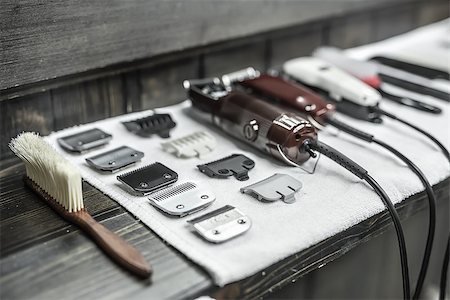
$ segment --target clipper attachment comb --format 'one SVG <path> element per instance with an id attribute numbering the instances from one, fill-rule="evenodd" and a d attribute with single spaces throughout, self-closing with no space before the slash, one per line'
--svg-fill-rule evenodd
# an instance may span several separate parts
<path id="1" fill-rule="evenodd" d="M 209 191 L 201 188 L 194 183 L 190 182 L 188 182 L 165 189 L 152 194 L 149 198 L 151 204 L 168 214 L 175 216 L 183 217 L 203 209 L 210 205 L 215 199 L 215 195 Z"/>
<path id="2" fill-rule="evenodd" d="M 86 162 L 97 170 L 115 172 L 127 167 L 139 161 L 144 157 L 144 153 L 133 149 L 126 146 L 122 146 L 114 149 L 86 159 Z"/>
<path id="3" fill-rule="evenodd" d="M 241 193 L 248 194 L 261 201 L 271 202 L 281 200 L 286 203 L 291 203 L 295 202 L 295 193 L 299 191 L 302 187 L 302 183 L 289 175 L 276 173 L 270 177 L 248 186 L 240 189 Z"/>
<path id="4" fill-rule="evenodd" d="M 225 178 L 233 176 L 240 181 L 244 181 L 249 179 L 248 171 L 254 168 L 255 162 L 247 157 L 241 154 L 233 154 L 233 155 L 223 158 L 219 160 L 197 166 L 200 171 L 210 177 Z"/>
<path id="5" fill-rule="evenodd" d="M 143 137 L 148 137 L 154 134 L 158 135 L 162 138 L 170 138 L 170 130 L 174 128 L 176 125 L 169 114 L 153 114 L 153 115 L 135 120 L 122 123 L 129 131 Z"/>
<path id="6" fill-rule="evenodd" d="M 195 132 L 195 133 L 167 142 L 161 144 L 164 150 L 170 153 L 172 153 L 178 157 L 190 158 L 193 157 L 199 157 L 214 150 L 216 146 L 216 139 L 208 133 L 204 132 Z"/>
<path id="7" fill-rule="evenodd" d="M 158 162 L 121 175 L 117 176 L 117 179 L 121 182 L 134 194 L 140 195 L 144 195 L 169 186 L 177 181 L 178 177 L 178 174 L 164 165 Z"/>
<path id="8" fill-rule="evenodd" d="M 113 136 L 99 129 L 95 128 L 92 129 L 57 139 L 58 144 L 65 150 L 71 152 L 76 152 L 81 153 L 92 149 L 98 147 L 108 144 Z"/>
<path id="9" fill-rule="evenodd" d="M 214 243 L 221 243 L 244 233 L 251 228 L 251 219 L 233 206 L 228 205 L 223 207 L 199 217 L 188 221 L 189 224 L 195 229 L 198 234 L 208 241 Z"/>

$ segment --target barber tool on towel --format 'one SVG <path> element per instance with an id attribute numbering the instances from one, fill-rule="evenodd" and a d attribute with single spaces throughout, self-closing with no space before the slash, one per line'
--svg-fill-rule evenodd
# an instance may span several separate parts
<path id="1" fill-rule="evenodd" d="M 449 73 L 445 71 L 437 70 L 392 58 L 380 56 L 377 56 L 370 59 L 378 65 L 380 77 L 385 81 L 413 91 L 434 97 L 448 102 L 450 101 L 449 78 Z"/>
<path id="2" fill-rule="evenodd" d="M 384 82 L 378 73 L 380 68 L 378 65 L 373 62 L 363 61 L 358 60 L 348 57 L 341 49 L 330 47 L 320 47 L 314 51 L 313 56 L 320 58 L 338 67 L 361 80 L 368 85 L 379 91 L 383 98 L 388 99 L 400 104 L 426 112 L 437 114 L 440 114 L 442 111 L 439 107 L 429 104 L 418 99 L 412 99 L 410 96 L 406 97 L 399 94 L 393 94 L 387 91 L 388 89 L 386 82 Z"/>
<path id="3" fill-rule="evenodd" d="M 287 75 L 321 94 L 336 104 L 337 110 L 355 118 L 378 123 L 382 122 L 381 116 L 385 116 L 389 118 L 397 121 L 424 135 L 439 147 L 450 162 L 450 154 L 446 148 L 432 135 L 419 127 L 399 117 L 391 112 L 384 110 L 379 107 L 381 96 L 379 92 L 335 66 L 323 60 L 316 57 L 302 57 L 287 61 L 283 65 L 283 70 Z"/>
<path id="4" fill-rule="evenodd" d="M 206 240 L 213 243 L 221 243 L 236 237 L 244 233 L 250 229 L 252 224 L 251 219 L 236 208 L 230 205 L 226 205 L 218 209 L 188 221 L 188 222 L 195 231 Z"/>
<path id="5" fill-rule="evenodd" d="M 335 105 L 327 101 L 319 95 L 314 93 L 309 89 L 298 84 L 279 77 L 266 74 L 261 74 L 257 71 L 251 68 L 235 72 L 233 76 L 225 75 L 223 81 L 227 83 L 230 87 L 237 89 L 245 89 L 246 92 L 259 96 L 267 101 L 277 103 L 306 117 L 319 129 L 321 129 L 328 125 L 335 127 L 360 139 L 367 142 L 376 144 L 384 148 L 396 156 L 406 164 L 418 177 L 424 185 L 429 201 L 430 211 L 430 222 L 421 271 L 419 276 L 417 292 L 419 295 L 427 270 L 429 261 L 431 254 L 435 231 L 436 217 L 436 199 L 431 185 L 421 170 L 410 160 L 404 155 L 394 148 L 371 135 L 364 132 L 337 119 L 335 115 Z"/>
<path id="6" fill-rule="evenodd" d="M 24 162 L 26 169 L 26 174 L 23 181 L 46 202 L 55 212 L 68 221 L 76 225 L 93 239 L 96 244 L 118 264 L 132 273 L 140 277 L 147 278 L 151 276 L 152 270 L 150 266 L 138 251 L 118 236 L 93 219 L 84 207 L 82 193 L 82 181 L 80 173 L 74 165 L 64 158 L 51 146 L 35 133 L 26 132 L 19 135 L 11 141 L 9 145 L 12 151 Z"/>
<path id="7" fill-rule="evenodd" d="M 105 145 L 109 143 L 112 139 L 112 135 L 109 134 L 97 128 L 88 130 L 57 139 L 59 145 L 66 151 L 71 152 L 83 153 L 88 151 Z"/>
<path id="8" fill-rule="evenodd" d="M 161 114 L 157 113 L 152 115 L 134 120 L 121 123 L 130 131 L 142 137 L 149 137 L 155 134 L 159 135 L 162 138 L 170 138 L 170 130 L 174 128 L 176 125 L 172 118 L 169 114 Z"/>
<path id="9" fill-rule="evenodd" d="M 187 90 L 193 106 L 200 116 L 204 116 L 224 131 L 238 139 L 274 157 L 290 166 L 300 167 L 311 157 L 317 156 L 317 152 L 321 153 L 334 161 L 361 179 L 367 182 L 378 194 L 391 215 L 397 234 L 401 259 L 404 296 L 408 300 L 410 293 L 406 245 L 402 228 L 398 215 L 389 197 L 379 185 L 368 173 L 365 169 L 335 149 L 318 140 L 316 130 L 312 124 L 296 114 L 289 112 L 243 92 L 233 90 L 226 86 L 217 78 L 186 81 L 182 84 Z"/>

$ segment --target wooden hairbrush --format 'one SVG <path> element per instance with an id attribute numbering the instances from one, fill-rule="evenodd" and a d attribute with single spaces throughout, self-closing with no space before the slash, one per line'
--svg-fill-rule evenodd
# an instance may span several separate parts
<path id="1" fill-rule="evenodd" d="M 35 133 L 26 132 L 13 139 L 9 145 L 13 152 L 24 161 L 27 175 L 23 177 L 25 184 L 38 194 L 55 212 L 68 221 L 76 225 L 91 237 L 102 250 L 121 266 L 137 276 L 144 278 L 150 277 L 152 273 L 151 267 L 140 253 L 128 243 L 93 219 L 84 207 L 82 193 L 81 176 L 79 172 L 69 161 L 64 158 L 50 145 Z"/>

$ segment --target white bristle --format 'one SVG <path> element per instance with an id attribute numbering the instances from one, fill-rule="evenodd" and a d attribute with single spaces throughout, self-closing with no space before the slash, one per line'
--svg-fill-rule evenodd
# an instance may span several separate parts
<path id="1" fill-rule="evenodd" d="M 62 156 L 49 144 L 41 137 L 37 134 L 32 132 L 26 132 L 20 134 L 10 142 L 9 147 L 25 164 L 27 176 L 38 185 L 69 212 L 75 212 L 84 208 L 82 193 L 82 185 L 81 176 L 77 168 Z"/>

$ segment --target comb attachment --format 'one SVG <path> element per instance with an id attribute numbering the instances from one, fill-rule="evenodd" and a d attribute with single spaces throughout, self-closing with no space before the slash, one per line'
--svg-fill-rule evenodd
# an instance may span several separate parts
<path id="1" fill-rule="evenodd" d="M 162 138 L 170 138 L 170 130 L 174 128 L 176 125 L 169 114 L 153 114 L 153 115 L 131 121 L 123 122 L 122 123 L 129 131 L 143 137 L 148 137 L 154 134 L 158 135 Z"/>
<path id="2" fill-rule="evenodd" d="M 176 182 L 178 178 L 178 174 L 164 165 L 158 162 L 148 165 L 143 167 L 135 170 L 128 173 L 117 176 L 117 179 L 125 185 L 132 193 L 140 196 L 145 195 L 160 189 L 167 187 Z"/>
<path id="3" fill-rule="evenodd" d="M 78 133 L 60 138 L 57 139 L 58 144 L 65 150 L 69 152 L 76 152 L 80 153 L 85 152 L 98 147 L 108 144 L 113 136 L 99 129 L 95 128 L 90 130 L 89 130 Z"/>
<path id="4" fill-rule="evenodd" d="M 126 146 L 122 146 L 117 148 L 86 159 L 86 162 L 93 167 L 98 170 L 105 171 L 116 172 L 129 166 L 139 161 L 144 157 L 144 153 L 133 149 Z"/>
<path id="5" fill-rule="evenodd" d="M 233 155 L 205 164 L 197 166 L 200 171 L 210 177 L 225 178 L 233 176 L 240 181 L 244 181 L 249 179 L 248 171 L 254 168 L 255 162 L 249 158 L 241 154 L 233 154 Z"/>
<path id="6" fill-rule="evenodd" d="M 215 200 L 215 196 L 212 192 L 202 188 L 192 182 L 188 182 L 165 189 L 152 194 L 149 198 L 151 204 L 169 215 L 183 217 L 203 209 L 210 205 Z"/>
<path id="7" fill-rule="evenodd" d="M 208 241 L 214 243 L 221 243 L 238 236 L 244 233 L 250 229 L 252 224 L 250 218 L 234 207 L 229 205 L 223 207 L 199 217 L 188 221 L 188 222 L 198 234 Z"/>
<path id="8" fill-rule="evenodd" d="M 175 155 L 175 156 L 184 158 L 199 157 L 208 153 L 214 150 L 216 146 L 216 139 L 208 133 L 204 132 L 195 132 L 195 133 L 167 142 L 161 144 L 164 150 Z"/>
<path id="9" fill-rule="evenodd" d="M 291 176 L 284 174 L 280 174 L 276 173 L 270 177 L 248 186 L 240 189 L 241 193 L 248 194 L 261 201 L 272 202 L 281 200 L 286 203 L 294 203 L 296 200 L 295 195 L 302 187 L 302 183 Z"/>

